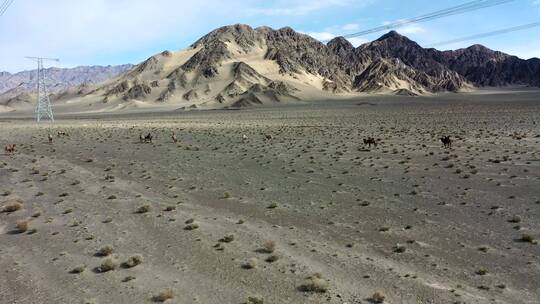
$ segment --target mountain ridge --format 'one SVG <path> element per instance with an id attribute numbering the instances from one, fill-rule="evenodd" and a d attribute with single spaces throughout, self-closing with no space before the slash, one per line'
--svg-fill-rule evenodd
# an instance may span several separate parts
<path id="1" fill-rule="evenodd" d="M 125 64 L 121 65 L 111 65 L 103 66 L 99 65 L 83 66 L 79 66 L 71 68 L 62 68 L 54 67 L 46 68 L 45 71 L 46 75 L 55 83 L 60 84 L 59 88 L 65 88 L 85 83 L 97 83 L 106 80 L 130 69 L 135 65 L 129 64 Z M 34 81 L 36 73 L 36 69 L 32 70 L 28 70 L 12 73 L 5 71 L 0 72 L 0 95 L 22 84 L 29 90 L 34 89 L 35 83 Z"/>
<path id="2" fill-rule="evenodd" d="M 525 60 L 477 45 L 454 51 L 441 51 L 431 48 L 422 48 L 419 44 L 395 31 L 390 31 L 374 41 L 355 47 L 343 37 L 337 37 L 325 44 L 307 35 L 286 27 L 275 30 L 269 27 L 253 28 L 247 25 L 238 24 L 217 28 L 194 42 L 189 48 L 176 52 L 165 51 L 151 57 L 118 76 L 99 84 L 80 88 L 73 88 L 56 96 L 59 102 L 84 105 L 99 111 L 110 111 L 143 107 L 170 107 L 182 109 L 207 109 L 293 102 L 318 98 L 331 98 L 369 93 L 404 95 L 408 96 L 467 91 L 476 87 L 517 85 L 540 86 L 540 59 Z"/>

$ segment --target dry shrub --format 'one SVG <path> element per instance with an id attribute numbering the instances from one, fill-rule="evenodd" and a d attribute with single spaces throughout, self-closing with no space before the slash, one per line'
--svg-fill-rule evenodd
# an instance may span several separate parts
<path id="1" fill-rule="evenodd" d="M 162 290 L 154 299 L 159 302 L 164 302 L 170 299 L 173 299 L 174 297 L 174 293 L 172 289 L 164 289 L 166 290 Z"/>
<path id="2" fill-rule="evenodd" d="M 114 250 L 112 246 L 108 245 L 101 248 L 96 252 L 96 256 L 104 257 L 108 256 L 112 254 Z"/>
<path id="3" fill-rule="evenodd" d="M 265 261 L 269 263 L 272 263 L 277 261 L 278 259 L 279 261 L 279 256 L 277 255 L 270 255 Z"/>
<path id="4" fill-rule="evenodd" d="M 275 202 L 270 203 L 267 207 L 269 209 L 274 209 L 278 207 L 278 204 Z"/>
<path id="5" fill-rule="evenodd" d="M 385 299 L 385 297 L 382 293 L 378 292 L 375 292 L 370 299 L 372 303 L 383 303 Z"/>
<path id="6" fill-rule="evenodd" d="M 246 304 L 264 304 L 264 299 L 260 296 L 252 296 L 248 297 Z"/>
<path id="7" fill-rule="evenodd" d="M 150 205 L 146 205 L 139 207 L 136 212 L 140 214 L 143 214 L 149 212 L 151 208 Z"/>
<path id="8" fill-rule="evenodd" d="M 242 268 L 247 269 L 253 269 L 257 267 L 258 263 L 257 259 L 253 258 L 251 258 L 245 262 L 242 266 Z"/>
<path id="9" fill-rule="evenodd" d="M 29 228 L 29 222 L 25 220 L 20 220 L 22 221 L 18 221 L 16 224 L 17 231 L 20 233 L 22 233 L 26 232 Z"/>
<path id="10" fill-rule="evenodd" d="M 535 238 L 531 235 L 527 234 L 523 234 L 520 239 L 522 242 L 533 243 L 535 242 Z"/>
<path id="11" fill-rule="evenodd" d="M 300 290 L 306 292 L 314 292 L 323 293 L 327 291 L 328 289 L 328 282 L 322 278 L 322 275 L 318 273 L 315 274 L 306 278 L 305 282 L 299 287 Z"/>
<path id="12" fill-rule="evenodd" d="M 116 263 L 111 259 L 107 259 L 98 267 L 97 272 L 102 273 L 108 272 L 116 269 L 117 267 Z"/>
<path id="13" fill-rule="evenodd" d="M 266 253 L 273 253 L 275 251 L 276 247 L 276 243 L 270 239 L 263 244 L 262 251 L 264 251 Z"/>
<path id="14" fill-rule="evenodd" d="M 196 223 L 191 223 L 187 225 L 186 225 L 184 229 L 187 230 L 194 230 L 199 228 L 199 225 Z"/>
<path id="15" fill-rule="evenodd" d="M 135 255 L 130 257 L 122 264 L 123 267 L 128 268 L 132 268 L 143 263 L 143 259 L 141 255 Z"/>
<path id="16" fill-rule="evenodd" d="M 234 235 L 231 234 L 229 235 L 224 236 L 221 240 L 220 238 L 220 242 L 229 243 L 233 241 L 234 239 Z"/>
<path id="17" fill-rule="evenodd" d="M 19 201 L 15 201 L 3 207 L 3 212 L 10 213 L 17 211 L 22 209 L 23 206 L 21 202 Z"/>
<path id="18" fill-rule="evenodd" d="M 75 267 L 70 271 L 70 273 L 75 274 L 79 274 L 85 271 L 86 267 L 86 265 L 79 265 Z"/>

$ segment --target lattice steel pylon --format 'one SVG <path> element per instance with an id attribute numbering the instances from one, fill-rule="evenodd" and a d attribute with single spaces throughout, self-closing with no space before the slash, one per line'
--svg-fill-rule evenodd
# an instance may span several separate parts
<path id="1" fill-rule="evenodd" d="M 45 61 L 52 61 L 59 62 L 59 59 L 52 58 L 34 57 L 25 57 L 35 61 L 39 64 L 36 73 L 37 100 L 35 115 L 36 121 L 39 123 L 42 119 L 47 118 L 52 122 L 54 122 L 54 117 L 47 87 L 45 71 L 43 63 Z"/>

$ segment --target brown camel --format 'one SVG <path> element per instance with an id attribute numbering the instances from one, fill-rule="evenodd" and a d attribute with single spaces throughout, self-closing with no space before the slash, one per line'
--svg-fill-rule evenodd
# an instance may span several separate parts
<path id="1" fill-rule="evenodd" d="M 368 147 L 371 147 L 372 144 L 374 146 L 377 147 L 377 142 L 374 138 L 370 137 L 366 138 L 368 139 L 363 139 L 364 145 L 368 145 Z"/>
<path id="2" fill-rule="evenodd" d="M 452 139 L 451 141 L 450 136 L 444 136 L 440 138 L 440 140 L 442 143 L 444 148 L 451 148 L 452 146 Z"/>
<path id="3" fill-rule="evenodd" d="M 16 149 L 16 144 L 9 144 L 5 146 L 5 152 L 8 154 L 14 153 Z"/>

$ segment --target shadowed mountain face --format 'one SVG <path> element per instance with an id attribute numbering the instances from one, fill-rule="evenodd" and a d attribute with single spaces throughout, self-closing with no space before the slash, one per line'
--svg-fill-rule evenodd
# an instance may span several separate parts
<path id="1" fill-rule="evenodd" d="M 452 51 L 439 52 L 441 55 L 441 62 L 453 70 L 459 73 L 478 86 L 492 86 L 521 85 L 540 86 L 540 59 L 536 58 L 525 60 L 496 51 L 491 50 L 481 45 L 474 45 L 468 48 Z"/>

